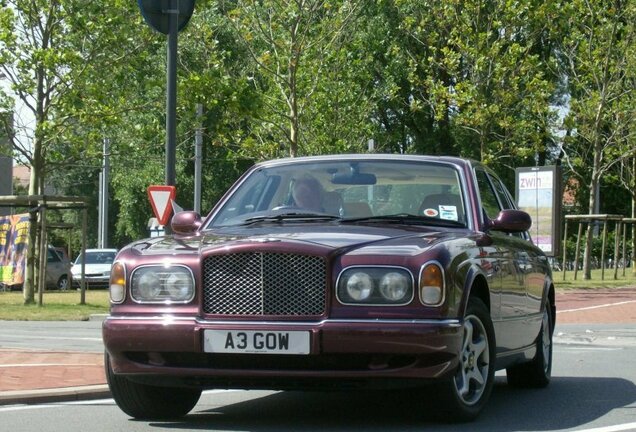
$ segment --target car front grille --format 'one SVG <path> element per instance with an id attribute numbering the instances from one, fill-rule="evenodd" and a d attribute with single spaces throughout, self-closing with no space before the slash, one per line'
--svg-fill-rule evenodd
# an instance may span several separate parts
<path id="1" fill-rule="evenodd" d="M 237 253 L 225 255 L 212 255 L 204 259 L 203 268 L 204 310 L 205 314 L 224 315 L 257 315 L 296 316 L 315 316 L 324 314 L 326 299 L 326 266 L 324 258 L 286 253 Z"/>

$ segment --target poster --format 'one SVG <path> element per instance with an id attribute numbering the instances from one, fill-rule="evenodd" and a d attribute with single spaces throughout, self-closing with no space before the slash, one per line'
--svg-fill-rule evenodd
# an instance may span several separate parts
<path id="1" fill-rule="evenodd" d="M 559 171 L 553 165 L 548 167 L 516 168 L 516 188 L 517 206 L 522 210 L 530 214 L 532 221 L 530 232 L 533 243 L 545 252 L 549 256 L 554 256 L 558 253 L 559 245 L 561 193 Z"/>
<path id="2" fill-rule="evenodd" d="M 0 216 L 0 282 L 6 285 L 18 285 L 24 283 L 24 278 L 26 259 L 28 241 L 29 219 L 29 214 L 19 214 L 8 216 Z"/>

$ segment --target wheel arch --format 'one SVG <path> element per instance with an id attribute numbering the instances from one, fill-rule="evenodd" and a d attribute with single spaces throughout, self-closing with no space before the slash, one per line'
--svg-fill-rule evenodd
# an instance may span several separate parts
<path id="1" fill-rule="evenodd" d="M 544 298 L 548 298 L 547 299 L 550 305 L 549 310 L 552 326 L 551 327 L 551 331 L 553 334 L 556 324 L 556 297 L 555 288 L 553 282 L 548 278 L 546 281 L 546 286 L 544 290 Z M 543 304 L 545 305 L 546 303 L 544 300 Z"/>
<path id="2" fill-rule="evenodd" d="M 460 309 L 462 318 L 465 315 L 468 302 L 471 297 L 478 297 L 484 304 L 490 313 L 491 312 L 490 289 L 486 277 L 481 270 L 473 266 L 468 271 L 464 286 L 464 293 L 462 297 Z"/>

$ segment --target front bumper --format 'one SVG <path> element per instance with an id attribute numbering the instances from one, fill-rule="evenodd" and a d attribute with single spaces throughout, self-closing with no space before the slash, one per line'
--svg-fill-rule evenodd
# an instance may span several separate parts
<path id="1" fill-rule="evenodd" d="M 221 321 L 206 321 L 193 318 L 161 317 L 111 317 L 103 323 L 103 339 L 114 373 L 124 375 L 133 380 L 157 385 L 188 386 L 202 388 L 261 388 L 274 389 L 345 386 L 349 384 L 360 387 L 386 387 L 394 385 L 419 385 L 423 381 L 445 377 L 456 369 L 462 340 L 462 326 L 458 320 L 326 320 L 317 322 Z M 204 352 L 204 331 L 209 330 L 310 331 L 310 353 L 306 355 L 262 354 L 222 354 Z"/>
<path id="2" fill-rule="evenodd" d="M 84 280 L 86 286 L 93 287 L 107 288 L 109 285 L 110 276 L 106 276 L 100 275 L 97 276 L 85 275 Z M 73 286 L 79 287 L 81 284 L 81 275 L 73 275 L 72 280 Z"/>

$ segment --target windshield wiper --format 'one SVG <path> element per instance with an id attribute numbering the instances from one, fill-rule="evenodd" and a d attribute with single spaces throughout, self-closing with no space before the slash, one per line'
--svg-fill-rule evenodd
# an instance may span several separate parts
<path id="1" fill-rule="evenodd" d="M 247 218 L 240 225 L 247 225 L 262 222 L 280 222 L 288 220 L 337 220 L 342 219 L 338 216 L 321 213 L 305 212 L 300 211 L 298 212 L 289 212 L 273 215 L 271 214 L 267 215 L 263 215 Z"/>
<path id="2" fill-rule="evenodd" d="M 342 219 L 342 223 L 387 223 L 410 224 L 424 224 L 440 226 L 457 227 L 465 228 L 465 224 L 461 222 L 453 220 L 436 218 L 423 215 L 415 215 L 403 213 L 401 214 L 374 216 Z"/>

